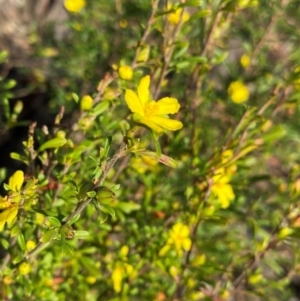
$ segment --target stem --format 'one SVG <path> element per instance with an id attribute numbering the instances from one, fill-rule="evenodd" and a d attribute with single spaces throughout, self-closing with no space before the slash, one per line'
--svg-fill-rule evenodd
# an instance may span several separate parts
<path id="1" fill-rule="evenodd" d="M 104 170 L 100 178 L 98 183 L 95 188 L 95 190 L 103 185 L 104 182 L 107 176 L 107 175 L 112 168 L 116 162 L 120 157 L 124 156 L 124 151 L 126 147 L 126 143 L 124 142 L 123 141 L 119 148 L 115 154 L 112 159 L 110 159 L 106 165 Z M 84 209 L 93 199 L 94 198 L 88 198 L 77 207 L 74 212 L 67 217 L 64 221 L 64 224 L 68 223 L 69 221 L 77 215 L 81 213 Z"/>
<path id="2" fill-rule="evenodd" d="M 153 24 L 155 16 L 156 11 L 158 6 L 159 0 L 155 0 L 152 5 L 152 8 L 150 16 L 148 22 L 144 31 L 143 35 L 137 45 L 135 55 L 133 60 L 131 66 L 133 69 L 136 65 L 136 62 L 141 50 L 140 47 L 142 45 L 145 43 L 146 39 L 149 34 L 152 23 Z"/>
<path id="3" fill-rule="evenodd" d="M 153 97 L 156 99 L 160 93 L 162 83 L 166 75 L 167 69 L 168 67 L 174 51 L 176 39 L 180 32 L 181 27 L 183 23 L 183 21 L 184 9 L 183 8 L 180 16 L 180 20 L 173 31 L 171 37 L 169 38 L 164 37 L 163 46 L 163 64 L 159 77 L 158 81 L 156 85 Z M 169 45 L 169 50 L 167 51 L 168 47 Z M 166 26 L 168 25 L 166 22 Z M 165 31 L 167 32 L 166 28 Z"/>
<path id="4" fill-rule="evenodd" d="M 159 141 L 155 136 L 155 135 L 151 130 L 151 133 L 155 146 L 157 157 L 160 158 L 162 154 L 161 147 Z"/>
<path id="5" fill-rule="evenodd" d="M 122 143 L 119 148 L 111 159 L 110 159 L 106 165 L 102 175 L 99 180 L 99 182 L 95 188 L 96 192 L 98 188 L 102 186 L 109 172 L 113 167 L 117 160 L 121 157 L 125 155 L 126 142 L 122 142 Z M 67 223 L 73 218 L 77 215 L 81 213 L 93 199 L 94 198 L 88 198 L 77 207 L 63 222 L 63 225 Z M 29 257 L 33 257 L 36 255 L 42 250 L 50 245 L 50 241 L 46 243 L 40 242 L 38 244 L 33 250 L 26 254 L 25 253 L 24 259 L 28 259 Z"/>

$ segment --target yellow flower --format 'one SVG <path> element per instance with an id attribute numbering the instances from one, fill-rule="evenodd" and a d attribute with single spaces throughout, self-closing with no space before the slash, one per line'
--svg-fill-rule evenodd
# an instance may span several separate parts
<path id="1" fill-rule="evenodd" d="M 36 243 L 32 240 L 28 240 L 26 243 L 26 250 L 29 251 L 33 250 L 36 246 Z"/>
<path id="2" fill-rule="evenodd" d="M 97 280 L 97 278 L 93 276 L 88 276 L 87 278 L 86 276 L 86 281 L 90 284 L 94 284 Z"/>
<path id="3" fill-rule="evenodd" d="M 22 262 L 19 266 L 19 271 L 21 275 L 26 275 L 31 271 L 31 267 L 30 264 L 26 263 L 27 262 Z"/>
<path id="4" fill-rule="evenodd" d="M 119 21 L 119 24 L 121 28 L 127 28 L 128 27 L 128 23 L 126 19 L 123 19 Z"/>
<path id="5" fill-rule="evenodd" d="M 169 23 L 174 24 L 172 25 L 177 25 L 180 21 L 182 12 L 182 8 L 178 8 L 168 14 L 168 19 Z M 189 13 L 187 13 L 186 11 L 183 13 L 182 20 L 183 23 L 189 20 Z M 172 7 L 173 6 L 169 5 L 168 7 L 171 11 Z"/>
<path id="6" fill-rule="evenodd" d="M 249 96 L 249 91 L 246 85 L 241 81 L 235 81 L 231 83 L 228 89 L 228 92 L 233 102 L 238 103 L 242 103 L 248 100 Z"/>
<path id="7" fill-rule="evenodd" d="M 124 271 L 124 268 L 120 266 L 116 266 L 118 267 L 115 267 L 112 273 L 112 277 L 113 285 L 115 292 L 119 293 L 121 291 L 122 287 L 122 283 Z"/>
<path id="8" fill-rule="evenodd" d="M 131 80 L 133 76 L 133 71 L 131 67 L 127 65 L 123 65 L 125 66 L 120 66 L 118 71 L 119 73 L 119 75 L 122 79 L 127 80 Z"/>
<path id="9" fill-rule="evenodd" d="M 129 247 L 126 245 L 125 245 L 121 247 L 120 252 L 121 256 L 125 259 L 126 259 L 129 251 Z"/>
<path id="10" fill-rule="evenodd" d="M 213 183 L 211 187 L 211 190 L 214 195 L 218 198 L 219 203 L 220 203 L 222 208 L 225 209 L 229 207 L 231 201 L 234 200 L 235 196 L 232 187 L 229 183 L 230 182 L 230 178 L 229 176 L 225 174 L 225 168 L 221 168 L 216 171 L 216 173 L 212 178 Z"/>
<path id="11" fill-rule="evenodd" d="M 251 63 L 251 59 L 249 55 L 245 54 L 243 54 L 240 59 L 240 62 L 244 69 L 247 69 L 245 68 L 249 67 L 250 63 Z"/>
<path id="12" fill-rule="evenodd" d="M 64 3 L 65 8 L 70 12 L 75 14 L 81 11 L 86 5 L 86 1 L 84 0 L 65 0 Z"/>
<path id="13" fill-rule="evenodd" d="M 137 93 L 130 89 L 126 89 L 125 96 L 125 100 L 129 108 L 133 113 L 133 119 L 137 122 L 145 125 L 157 133 L 161 133 L 165 130 L 169 130 L 174 131 L 181 129 L 183 125 L 180 121 L 172 120 L 168 118 L 167 114 L 173 114 L 178 112 L 180 107 L 177 99 L 169 97 L 165 97 L 157 101 L 151 100 L 149 91 L 150 81 L 150 76 L 144 76 L 141 80 L 138 86 Z"/>
<path id="14" fill-rule="evenodd" d="M 191 241 L 189 233 L 189 228 L 188 226 L 181 223 L 176 223 L 169 232 L 169 237 L 167 242 L 165 246 L 160 250 L 159 255 L 163 256 L 169 251 L 171 247 L 175 247 L 176 250 L 178 255 L 181 256 L 182 254 L 182 249 L 186 251 L 189 251 L 191 247 Z"/>

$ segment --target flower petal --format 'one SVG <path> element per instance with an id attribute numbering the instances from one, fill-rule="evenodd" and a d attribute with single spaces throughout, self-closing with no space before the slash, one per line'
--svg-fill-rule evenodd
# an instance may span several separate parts
<path id="1" fill-rule="evenodd" d="M 0 214 L 0 231 L 2 230 L 4 225 L 7 222 L 11 227 L 11 223 L 17 215 L 18 211 L 18 206 L 12 205 L 14 206 L 12 206 L 4 211 Z"/>
<path id="2" fill-rule="evenodd" d="M 17 170 L 9 179 L 9 187 L 14 191 L 20 191 L 21 188 L 23 184 L 24 180 L 24 175 L 23 171 L 19 170 Z"/>
<path id="3" fill-rule="evenodd" d="M 178 112 L 180 107 L 180 104 L 179 104 L 177 99 L 168 97 L 165 97 L 157 101 L 157 103 L 159 110 L 157 115 L 169 114 L 173 114 Z"/>
<path id="4" fill-rule="evenodd" d="M 147 102 L 148 104 L 149 98 L 149 92 L 150 80 L 150 76 L 148 75 L 144 77 L 143 77 L 140 82 L 137 89 L 139 99 L 143 109 L 145 109 Z"/>
<path id="5" fill-rule="evenodd" d="M 191 239 L 189 238 L 185 238 L 183 241 L 182 246 L 185 251 L 189 251 L 191 248 L 192 242 L 191 244 Z"/>
<path id="6" fill-rule="evenodd" d="M 126 89 L 125 96 L 125 100 L 130 110 L 134 113 L 138 113 L 138 114 L 143 116 L 144 114 L 144 110 L 142 105 L 137 95 L 134 91 L 130 89 Z"/>
<path id="7" fill-rule="evenodd" d="M 180 121 L 176 120 L 174 120 L 164 117 L 157 116 L 153 116 L 152 118 L 151 116 L 151 120 L 162 128 L 165 129 L 169 130 L 174 131 L 181 129 L 183 126 L 183 125 Z"/>
<path id="8" fill-rule="evenodd" d="M 183 237 L 188 237 L 189 235 L 189 227 L 186 225 L 182 225 L 181 229 L 180 230 L 180 235 Z"/>
<path id="9" fill-rule="evenodd" d="M 115 267 L 113 271 L 111 276 L 112 278 L 114 290 L 118 293 L 121 291 L 122 287 L 122 283 L 124 271 L 125 270 L 121 267 Z"/>
<path id="10" fill-rule="evenodd" d="M 220 183 L 212 186 L 212 191 L 215 196 L 217 196 L 218 200 L 221 205 L 222 208 L 225 209 L 229 207 L 231 201 L 233 201 L 235 197 L 232 187 L 230 184 L 226 184 Z"/>
<path id="11" fill-rule="evenodd" d="M 164 131 L 162 127 L 161 128 L 160 124 L 157 124 L 151 120 L 153 119 L 151 118 L 142 117 L 138 119 L 134 118 L 137 122 L 145 125 L 151 129 L 155 132 L 159 134 L 160 133 L 162 133 Z"/>

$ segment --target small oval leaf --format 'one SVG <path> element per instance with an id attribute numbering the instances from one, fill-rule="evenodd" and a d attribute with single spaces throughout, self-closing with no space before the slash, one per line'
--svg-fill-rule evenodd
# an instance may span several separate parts
<path id="1" fill-rule="evenodd" d="M 20 233 L 19 235 L 18 233 L 17 240 L 19 245 L 22 250 L 25 251 L 26 247 L 25 241 L 24 237 L 22 233 Z"/>
<path id="2" fill-rule="evenodd" d="M 48 219 L 51 225 L 55 227 L 59 227 L 61 226 L 61 222 L 55 217 L 51 216 L 49 217 L 48 218 Z"/>
<path id="3" fill-rule="evenodd" d="M 38 152 L 40 152 L 46 149 L 53 148 L 58 148 L 66 144 L 67 140 L 67 139 L 61 137 L 57 137 L 52 139 L 51 139 L 47 141 L 43 144 L 42 144 L 38 150 Z"/>
<path id="4" fill-rule="evenodd" d="M 81 230 L 79 231 L 74 231 L 74 237 L 77 238 L 82 239 L 86 238 L 90 235 L 88 231 Z"/>
<path id="5" fill-rule="evenodd" d="M 40 239 L 41 242 L 45 243 L 51 241 L 54 236 L 56 233 L 55 229 L 52 229 L 50 230 L 45 233 L 44 234 Z"/>

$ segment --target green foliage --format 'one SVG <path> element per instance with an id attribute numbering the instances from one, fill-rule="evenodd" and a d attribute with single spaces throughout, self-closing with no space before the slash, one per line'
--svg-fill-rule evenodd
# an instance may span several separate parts
<path id="1" fill-rule="evenodd" d="M 50 58 L 49 80 L 52 94 L 48 106 L 49 114 L 56 113 L 52 126 L 47 127 L 21 120 L 22 100 L 12 103 L 15 80 L 0 79 L 0 138 L 12 128 L 29 124 L 28 135 L 21 152 L 12 152 L 10 157 L 25 164 L 25 175 L 19 170 L 4 183 L 5 193 L 0 199 L 0 241 L 3 257 L 1 263 L 0 282 L 1 300 L 125 300 L 289 300 L 294 295 L 289 286 L 299 271 L 300 182 L 299 123 L 299 33 L 299 9 L 295 1 L 220 0 L 216 1 L 73 1 L 65 5 L 69 12 L 67 40 L 55 43 L 50 39 L 36 44 L 36 55 Z M 8 53 L 1 52 L 0 63 L 7 59 Z"/>

